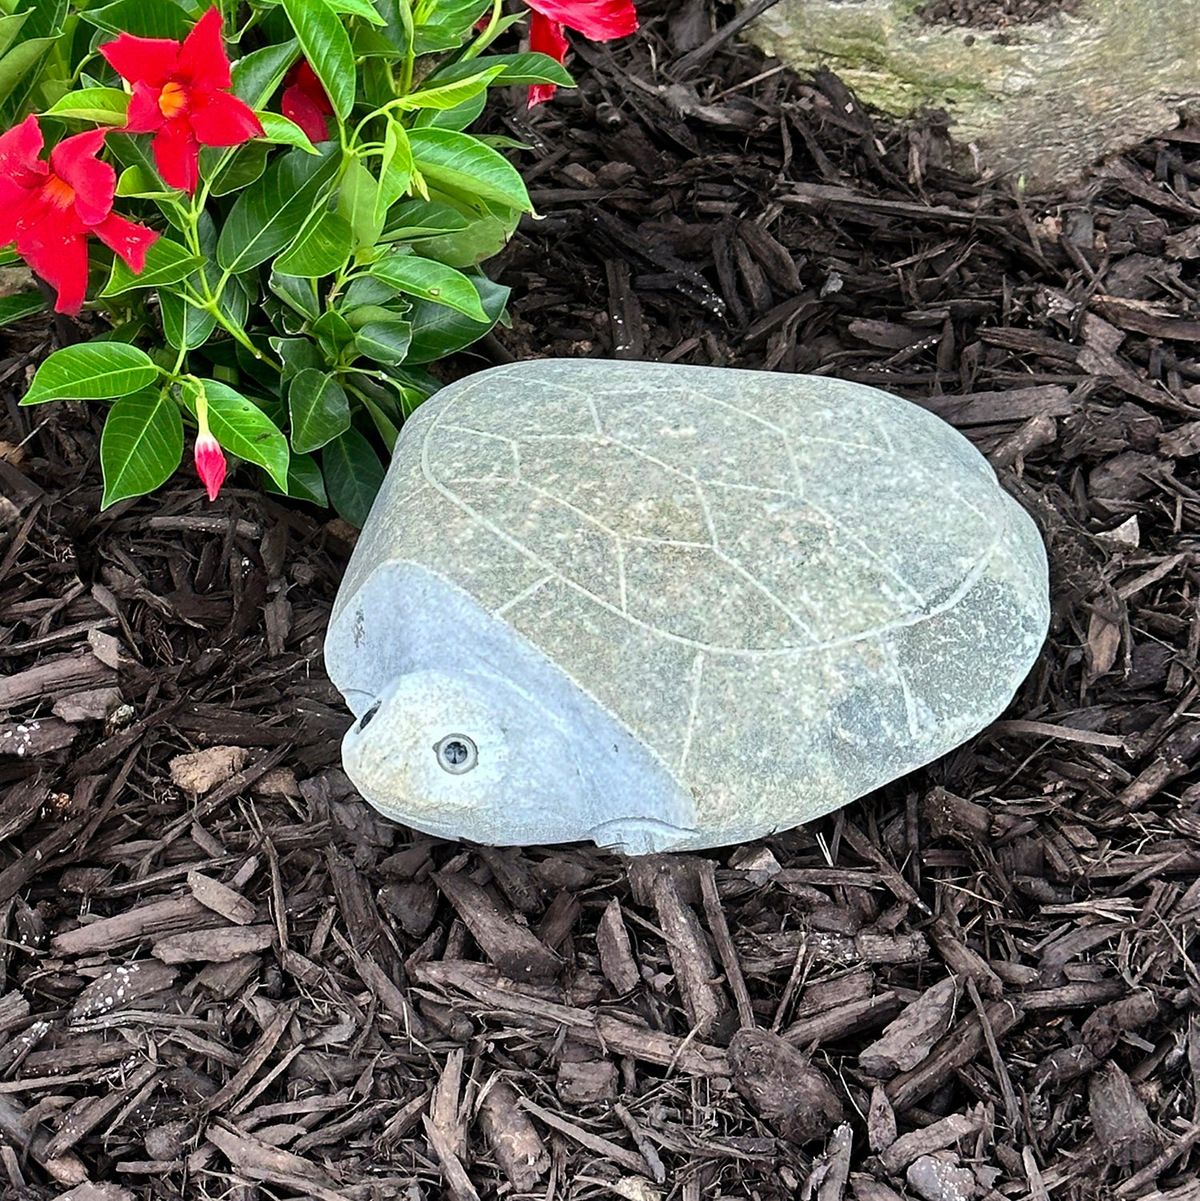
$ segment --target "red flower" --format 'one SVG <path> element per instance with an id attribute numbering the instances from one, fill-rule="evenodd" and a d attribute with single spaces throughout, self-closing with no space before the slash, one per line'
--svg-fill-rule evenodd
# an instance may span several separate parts
<path id="1" fill-rule="evenodd" d="M 530 26 L 530 49 L 550 56 L 562 64 L 569 45 L 562 31 L 565 26 L 594 41 L 608 41 L 631 34 L 639 28 L 633 0 L 525 0 L 532 10 Z M 530 86 L 528 100 L 530 107 L 551 98 L 557 88 L 552 83 Z"/>
<path id="2" fill-rule="evenodd" d="M 210 502 L 216 499 L 226 474 L 227 465 L 223 451 L 216 438 L 204 428 L 195 440 L 194 457 L 197 472 L 205 486 Z"/>
<path id="3" fill-rule="evenodd" d="M 329 140 L 330 136 L 326 116 L 333 114 L 333 107 L 323 86 L 307 60 L 301 59 L 289 72 L 284 81 L 286 86 L 282 97 L 281 108 L 283 115 L 298 125 L 308 138 L 314 143 Z"/>
<path id="4" fill-rule="evenodd" d="M 111 212 L 116 183 L 115 169 L 95 157 L 104 143 L 105 130 L 96 130 L 69 137 L 53 147 L 48 163 L 38 157 L 44 145 L 37 117 L 31 115 L 20 125 L 0 136 L 0 246 L 15 241 L 17 251 L 33 270 L 57 290 L 56 312 L 77 315 L 85 299 L 88 271 L 87 235 L 93 234 L 122 257 L 135 273 L 143 269 L 147 248 L 159 237 L 158 233 Z"/>
<path id="5" fill-rule="evenodd" d="M 166 183 L 192 194 L 198 185 L 198 157 L 200 145 L 233 146 L 264 133 L 260 122 L 248 105 L 230 93 L 231 70 L 221 37 L 222 17 L 215 7 L 204 14 L 182 43 L 171 39 L 142 38 L 125 33 L 98 47 L 109 63 L 125 79 L 134 84 L 124 133 L 154 133 L 153 150 L 158 170 Z"/>

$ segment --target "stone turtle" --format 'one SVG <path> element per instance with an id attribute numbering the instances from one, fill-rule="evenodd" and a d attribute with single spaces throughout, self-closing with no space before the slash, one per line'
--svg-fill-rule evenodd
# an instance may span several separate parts
<path id="1" fill-rule="evenodd" d="M 1049 617 L 1046 555 L 1034 522 L 1000 486 L 987 461 L 954 429 L 918 406 L 872 388 L 825 378 L 649 363 L 543 359 L 490 369 L 443 389 L 409 418 L 336 600 L 325 647 L 327 670 L 358 719 L 343 740 L 343 765 L 364 797 L 387 816 L 426 832 L 491 844 L 535 844 L 588 839 L 632 854 L 740 843 L 811 820 L 951 750 L 1002 712 L 1040 651 Z"/>

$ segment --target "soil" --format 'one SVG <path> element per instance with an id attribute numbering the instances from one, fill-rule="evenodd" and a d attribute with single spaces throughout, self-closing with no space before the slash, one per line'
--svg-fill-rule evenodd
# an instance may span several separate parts
<path id="1" fill-rule="evenodd" d="M 926 22 L 952 24 L 984 29 L 995 29 L 1040 21 L 1061 13 L 1071 14 L 1079 9 L 1079 0 L 933 0 L 918 11 L 918 15 Z"/>
<path id="2" fill-rule="evenodd" d="M 944 132 L 936 122 L 902 125 L 866 113 L 833 75 L 801 80 L 714 31 L 732 13 L 696 3 L 646 4 L 638 37 L 574 51 L 581 87 L 528 114 L 517 94 L 494 125 L 532 148 L 520 157 L 538 209 L 493 268 L 513 289 L 512 321 L 447 372 L 538 354 L 638 358 L 835 375 L 888 388 L 941 415 L 971 438 L 1041 525 L 1052 559 L 1055 621 L 1043 655 L 1005 717 L 957 752 L 819 821 L 742 848 L 632 863 L 587 846 L 489 850 L 413 835 L 363 806 L 337 765 L 347 714 L 321 668 L 322 632 L 355 532 L 322 512 L 280 506 L 236 475 L 212 506 L 186 471 L 154 497 L 99 512 L 98 413 L 81 406 L 16 407 L 32 368 L 60 334 L 44 322 L 7 332 L 0 369 L 0 1193 L 21 1199 L 528 1198 L 1084 1199 L 1195 1200 L 1200 1119 L 1200 981 L 1194 964 L 1200 911 L 1200 576 L 1200 361 L 1200 129 L 1181 129 L 1099 169 L 1071 193 L 1038 197 L 943 170 Z"/>

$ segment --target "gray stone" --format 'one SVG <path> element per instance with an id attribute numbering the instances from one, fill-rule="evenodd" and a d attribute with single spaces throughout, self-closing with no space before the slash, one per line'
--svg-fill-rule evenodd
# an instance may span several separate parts
<path id="1" fill-rule="evenodd" d="M 948 111 L 951 133 L 961 147 L 973 146 L 984 166 L 1025 176 L 1032 186 L 1066 183 L 1096 161 L 1179 125 L 1180 113 L 1200 100 L 1200 0 L 1082 0 L 1069 11 L 1050 12 L 1044 19 L 984 29 L 927 22 L 919 16 L 925 0 L 782 0 L 749 26 L 747 35 L 767 52 L 804 71 L 825 65 L 838 73 L 865 102 L 901 116 L 929 104 Z"/>
<path id="2" fill-rule="evenodd" d="M 956 747 L 1002 712 L 1039 652 L 1049 620 L 1045 548 L 1031 519 L 999 486 L 990 466 L 958 432 L 918 406 L 870 388 L 831 379 L 645 363 L 545 360 L 491 369 L 442 390 L 408 421 L 336 599 L 325 648 L 327 670 L 358 719 L 343 741 L 343 765 L 363 796 L 387 816 L 430 833 L 496 845 L 592 840 L 634 854 L 747 841 L 816 818 Z"/>

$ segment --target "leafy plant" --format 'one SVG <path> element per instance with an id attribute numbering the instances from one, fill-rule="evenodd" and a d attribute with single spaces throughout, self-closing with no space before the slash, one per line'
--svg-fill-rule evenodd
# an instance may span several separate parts
<path id="1" fill-rule="evenodd" d="M 18 22 L 0 15 L 0 109 L 14 119 L 41 106 L 0 137 L 0 234 L 57 293 L 58 312 L 78 313 L 92 277 L 108 328 L 91 340 L 53 353 L 42 363 L 22 404 L 68 399 L 110 402 L 101 443 L 105 506 L 155 489 L 179 467 L 187 428 L 195 429 L 195 463 L 212 499 L 224 480 L 227 453 L 257 468 L 265 488 L 336 509 L 350 522 L 362 524 L 403 420 L 438 387 L 428 365 L 480 338 L 502 317 L 508 291 L 488 279 L 479 265 L 500 249 L 531 205 L 520 174 L 497 149 L 508 142 L 467 133 L 497 85 L 528 85 L 532 104 L 572 81 L 563 67 L 565 25 L 594 37 L 617 37 L 637 27 L 630 0 L 531 0 L 533 51 L 491 54 L 494 39 L 524 14 L 502 15 L 501 0 L 261 0 L 200 11 L 192 0 L 116 0 L 99 8 L 34 1 Z M 61 136 L 45 161 L 41 157 L 43 132 Z M 21 67 L 10 80 L 7 57 L 24 47 Z M 29 296 L 9 310 L 30 311 Z M 105 146 L 117 168 L 98 157 Z"/>

